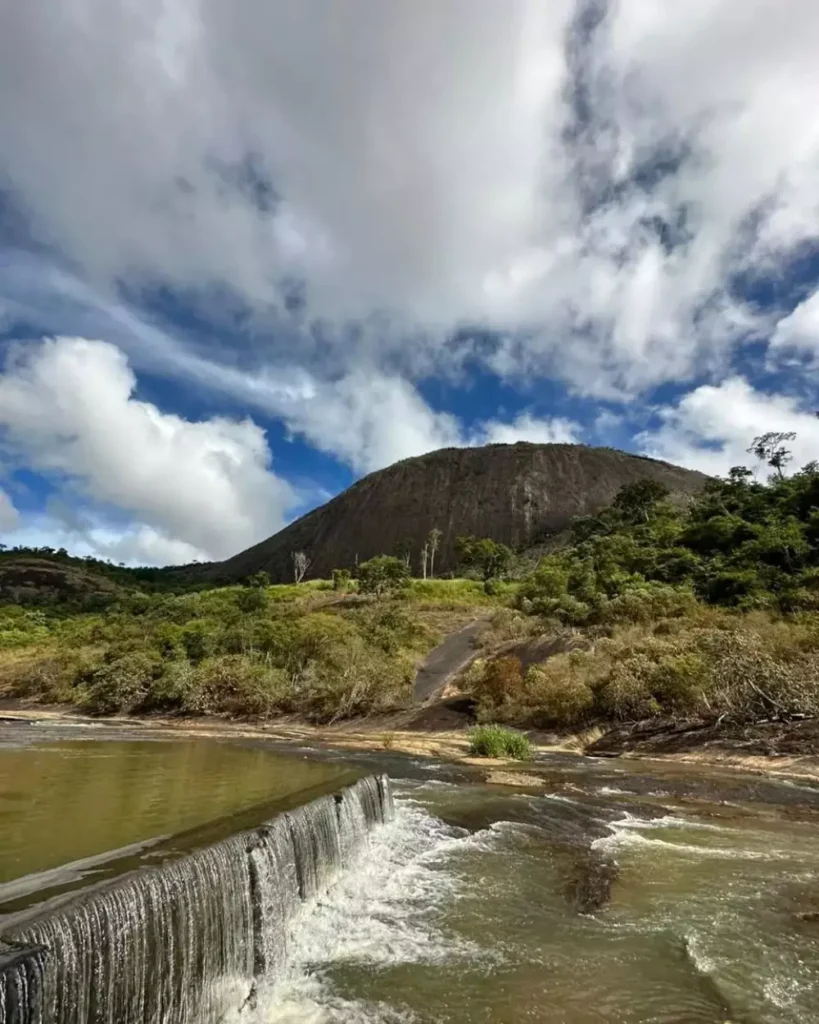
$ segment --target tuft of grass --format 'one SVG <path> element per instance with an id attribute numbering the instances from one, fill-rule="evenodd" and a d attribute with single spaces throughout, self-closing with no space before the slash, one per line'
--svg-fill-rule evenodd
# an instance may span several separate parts
<path id="1" fill-rule="evenodd" d="M 526 735 L 508 727 L 496 724 L 490 724 L 476 727 L 469 732 L 469 752 L 472 756 L 492 758 L 510 758 L 516 760 L 529 760 L 533 754 L 530 742 Z"/>

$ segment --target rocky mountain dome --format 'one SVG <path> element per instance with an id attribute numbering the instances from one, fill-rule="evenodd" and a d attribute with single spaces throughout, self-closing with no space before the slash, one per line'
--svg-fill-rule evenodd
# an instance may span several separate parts
<path id="1" fill-rule="evenodd" d="M 698 492 L 707 478 L 702 474 L 653 459 L 610 449 L 571 444 L 518 444 L 444 449 L 405 460 L 364 477 L 338 496 L 294 522 L 275 535 L 225 561 L 199 567 L 197 574 L 216 580 L 237 580 L 263 569 L 275 583 L 293 579 L 292 552 L 305 551 L 311 563 L 307 578 L 328 577 L 334 568 L 348 568 L 379 553 L 393 554 L 405 546 L 412 554 L 413 570 L 419 572 L 421 547 L 432 528 L 441 529 L 442 536 L 435 563 L 436 575 L 455 569 L 455 537 L 464 534 L 489 537 L 520 551 L 541 543 L 568 527 L 573 517 L 591 514 L 610 503 L 621 486 L 645 478 L 663 482 L 679 500 Z"/>

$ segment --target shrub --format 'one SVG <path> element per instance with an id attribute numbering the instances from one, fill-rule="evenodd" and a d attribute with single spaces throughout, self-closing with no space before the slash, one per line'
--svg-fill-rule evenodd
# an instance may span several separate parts
<path id="1" fill-rule="evenodd" d="M 517 760 L 527 760 L 531 758 L 532 754 L 531 744 L 525 734 L 498 724 L 490 724 L 476 727 L 469 732 L 469 752 L 472 756 L 494 758 L 509 758 Z"/>
<path id="2" fill-rule="evenodd" d="M 268 598 L 266 590 L 260 586 L 248 586 L 238 591 L 236 598 L 236 603 L 239 610 L 246 614 L 250 614 L 262 611 L 266 609 L 268 605 Z"/>
<path id="3" fill-rule="evenodd" d="M 506 655 L 487 661 L 482 676 L 472 685 L 472 692 L 480 705 L 487 705 L 495 709 L 507 702 L 514 701 L 519 697 L 523 688 L 522 662 L 516 657 Z"/>
<path id="4" fill-rule="evenodd" d="M 549 725 L 572 725 L 582 720 L 588 713 L 594 703 L 594 694 L 584 680 L 573 674 L 571 657 L 563 656 L 529 668 L 525 677 L 525 703 L 529 712 L 528 716 L 537 727 Z"/>
<path id="5" fill-rule="evenodd" d="M 147 653 L 129 653 L 108 661 L 90 674 L 89 683 L 82 700 L 83 705 L 94 715 L 107 715 L 131 712 L 140 709 L 148 694 L 152 682 L 161 670 L 157 662 Z"/>
<path id="6" fill-rule="evenodd" d="M 276 711 L 286 711 L 292 709 L 292 685 L 283 671 L 269 666 L 261 660 L 239 655 L 222 655 L 207 659 L 198 666 L 188 687 L 187 710 L 199 713 L 218 713 L 235 717 L 256 716 L 264 717 Z"/>
<path id="7" fill-rule="evenodd" d="M 215 648 L 215 629 L 207 623 L 202 621 L 195 621 L 182 630 L 180 637 L 187 656 L 192 662 L 197 663 L 209 656 Z"/>
<path id="8" fill-rule="evenodd" d="M 187 659 L 181 658 L 164 664 L 161 674 L 151 681 L 141 707 L 145 711 L 185 712 L 190 711 L 195 703 L 196 681 L 196 670 Z"/>
<path id="9" fill-rule="evenodd" d="M 332 569 L 332 585 L 334 590 L 341 591 L 347 590 L 350 584 L 351 576 L 350 570 L 346 569 Z"/>
<path id="10" fill-rule="evenodd" d="M 358 565 L 359 590 L 363 594 L 373 594 L 378 600 L 388 594 L 394 594 L 408 586 L 410 578 L 409 568 L 402 559 L 391 556 L 380 555 Z"/>

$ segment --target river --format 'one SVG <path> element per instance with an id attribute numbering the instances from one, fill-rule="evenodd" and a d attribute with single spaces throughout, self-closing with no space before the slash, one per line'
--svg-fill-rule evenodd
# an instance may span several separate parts
<path id="1" fill-rule="evenodd" d="M 242 778 L 247 800 L 256 801 L 258 779 L 278 777 L 280 789 L 309 792 L 368 770 L 388 770 L 393 779 L 396 819 L 376 829 L 356 863 L 317 899 L 309 902 L 290 924 L 288 966 L 275 977 L 264 979 L 253 1007 L 235 1008 L 231 1022 L 275 1022 L 420 1022 L 434 1024 L 545 1022 L 584 1024 L 816 1024 L 819 1015 L 819 787 L 803 782 L 671 763 L 602 761 L 554 756 L 533 765 L 539 781 L 527 790 L 480 784 L 470 770 L 407 758 L 293 750 L 274 758 L 263 748 L 199 743 L 197 752 L 142 742 L 141 751 L 175 766 L 190 758 L 203 791 L 223 792 L 218 808 L 236 813 Z M 127 801 L 98 803 L 126 817 Z M 198 813 L 181 797 L 187 828 Z M 233 788 L 215 781 L 217 776 L 236 780 Z M 131 838 L 114 827 L 117 842 Z"/>

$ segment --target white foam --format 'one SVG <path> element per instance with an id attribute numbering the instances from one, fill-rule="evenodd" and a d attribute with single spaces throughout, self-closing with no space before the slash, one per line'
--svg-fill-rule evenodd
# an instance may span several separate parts
<path id="1" fill-rule="evenodd" d="M 346 1001 L 334 990 L 331 968 L 348 963 L 375 969 L 402 963 L 431 964 L 455 960 L 497 959 L 498 954 L 445 931 L 437 924 L 441 907 L 458 898 L 462 882 L 450 863 L 452 852 L 495 846 L 505 829 L 496 825 L 474 834 L 444 823 L 407 796 L 397 799 L 395 821 L 375 831 L 358 863 L 317 900 L 307 905 L 292 926 L 288 943 L 289 965 L 284 977 L 272 986 L 260 988 L 258 1007 L 251 1019 L 259 1024 L 301 1022 L 309 1024 L 396 1022 L 412 1021 L 412 1016 L 394 1007 Z"/>
<path id="2" fill-rule="evenodd" d="M 678 854 L 692 854 L 703 858 L 749 860 L 774 860 L 781 859 L 781 854 L 775 851 L 760 851 L 744 848 L 720 848 L 673 842 L 645 835 L 629 828 L 618 828 L 611 835 L 594 840 L 590 847 L 595 851 L 613 854 L 623 851 L 640 849 L 647 850 L 666 851 Z"/>
<path id="3" fill-rule="evenodd" d="M 665 815 L 650 819 L 644 819 L 626 813 L 623 818 L 613 822 L 613 826 L 622 826 L 634 829 L 641 829 L 648 830 L 656 828 L 683 828 L 707 831 L 730 832 L 728 828 L 692 819 L 671 815 Z"/>
<path id="4" fill-rule="evenodd" d="M 255 1013 L 255 1021 L 266 1024 L 411 1024 L 416 1019 L 410 1012 L 397 1010 L 383 1003 L 344 999 L 333 993 L 329 985 L 320 978 L 303 975 L 280 983 L 268 994 L 264 1003 Z"/>
<path id="5" fill-rule="evenodd" d="M 702 949 L 700 937 L 695 934 L 690 934 L 685 937 L 685 946 L 688 957 L 698 972 L 703 975 L 712 975 L 717 970 L 718 964 L 714 959 L 706 955 Z"/>

